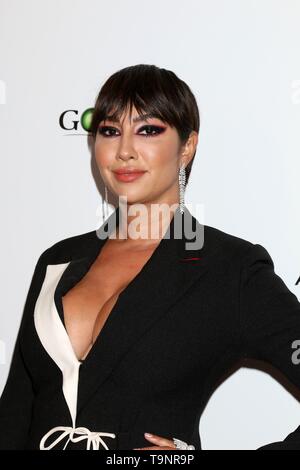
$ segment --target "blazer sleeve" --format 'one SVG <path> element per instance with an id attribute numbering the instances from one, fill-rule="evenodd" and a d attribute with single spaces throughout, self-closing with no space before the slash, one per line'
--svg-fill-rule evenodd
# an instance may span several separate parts
<path id="1" fill-rule="evenodd" d="M 11 362 L 7 380 L 2 394 L 0 400 L 0 450 L 19 450 L 24 449 L 30 426 L 31 418 L 31 413 L 34 396 L 34 392 L 30 375 L 25 364 L 22 352 L 22 339 L 24 326 L 28 318 L 32 313 L 32 308 L 36 300 L 42 278 L 43 261 L 46 252 L 43 252 L 39 258 L 36 264 L 27 296 L 19 329 L 16 340 Z"/>
<path id="2" fill-rule="evenodd" d="M 262 245 L 252 244 L 243 261 L 241 269 L 240 286 L 240 341 L 242 357 L 252 358 L 265 361 L 275 367 L 287 377 L 291 383 L 300 389 L 300 304 L 297 298 L 288 288 L 283 281 L 274 271 L 274 264 L 268 252 Z M 283 440 L 267 444 L 255 450 L 300 450 L 300 425 Z"/>

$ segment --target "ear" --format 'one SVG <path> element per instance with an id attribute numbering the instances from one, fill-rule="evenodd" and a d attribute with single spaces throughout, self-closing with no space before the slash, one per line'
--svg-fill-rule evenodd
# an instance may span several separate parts
<path id="1" fill-rule="evenodd" d="M 186 167 L 192 159 L 195 154 L 198 142 L 199 135 L 196 131 L 192 131 L 190 134 L 188 139 L 186 143 L 182 146 L 181 150 L 180 159 L 180 165 L 184 165 L 184 167 Z"/>

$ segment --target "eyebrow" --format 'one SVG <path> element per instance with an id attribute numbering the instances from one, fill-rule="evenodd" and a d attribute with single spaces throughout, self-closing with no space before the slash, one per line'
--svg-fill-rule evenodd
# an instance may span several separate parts
<path id="1" fill-rule="evenodd" d="M 140 116 L 135 117 L 132 121 L 135 123 L 138 122 L 145 121 L 150 118 L 155 118 L 160 119 L 159 117 L 152 113 L 145 113 L 147 114 L 143 114 Z M 105 120 L 107 120 L 118 123 L 121 121 L 112 118 L 114 117 L 111 115 L 109 116 L 107 116 Z"/>

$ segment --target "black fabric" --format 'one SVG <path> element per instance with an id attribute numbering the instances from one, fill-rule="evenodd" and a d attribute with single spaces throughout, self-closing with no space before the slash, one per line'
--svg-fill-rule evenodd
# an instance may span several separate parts
<path id="1" fill-rule="evenodd" d="M 107 438 L 106 442 L 110 449 L 128 449 L 150 445 L 144 437 L 144 432 L 150 432 L 170 438 L 177 437 L 200 449 L 199 420 L 212 391 L 222 376 L 241 359 L 250 358 L 265 361 L 281 371 L 296 387 L 300 388 L 300 366 L 292 362 L 292 343 L 300 337 L 300 302 L 275 272 L 272 259 L 264 247 L 205 225 L 203 248 L 186 250 L 185 239 L 163 238 L 150 259 L 135 278 L 121 294 L 87 357 L 80 366 L 76 426 L 83 426 L 93 431 L 116 432 L 117 440 Z M 0 449 L 38 449 L 41 437 L 51 428 L 57 426 L 71 426 L 71 419 L 62 391 L 62 373 L 44 349 L 36 332 L 33 319 L 34 306 L 42 285 L 48 264 L 70 263 L 60 280 L 55 293 L 55 303 L 63 322 L 61 297 L 82 278 L 98 255 L 105 241 L 99 238 L 99 232 L 93 231 L 60 241 L 43 252 L 36 265 L 26 301 L 7 382 L 0 400 Z M 300 450 L 300 425 L 282 441 L 268 443 L 257 450 L 281 449 Z M 67 446 L 73 449 L 85 449 L 86 441 Z"/>

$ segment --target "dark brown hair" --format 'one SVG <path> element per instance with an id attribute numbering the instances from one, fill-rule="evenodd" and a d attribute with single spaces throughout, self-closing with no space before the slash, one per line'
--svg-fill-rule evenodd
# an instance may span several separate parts
<path id="1" fill-rule="evenodd" d="M 182 144 L 186 143 L 192 130 L 199 132 L 200 124 L 199 111 L 195 97 L 188 85 L 182 80 L 178 78 L 174 72 L 148 64 L 139 64 L 121 69 L 109 77 L 102 87 L 95 102 L 90 128 L 90 132 L 95 139 L 100 122 L 110 116 L 118 120 L 123 113 L 129 106 L 129 114 L 131 119 L 132 105 L 136 108 L 138 115 L 149 113 L 167 123 L 172 127 L 176 128 Z M 189 177 L 196 151 L 186 169 L 186 183 Z"/>

